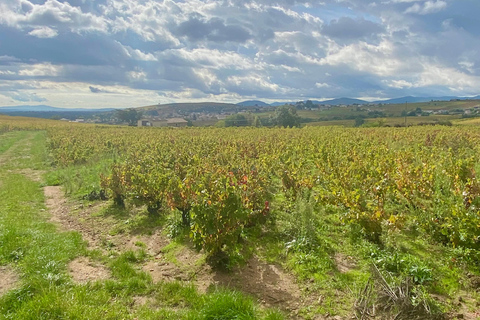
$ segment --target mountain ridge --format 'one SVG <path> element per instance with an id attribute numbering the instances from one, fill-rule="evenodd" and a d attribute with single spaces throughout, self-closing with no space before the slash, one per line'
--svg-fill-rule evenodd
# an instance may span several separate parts
<path id="1" fill-rule="evenodd" d="M 0 107 L 0 112 L 39 112 L 106 112 L 116 110 L 115 108 L 102 108 L 98 109 L 88 108 L 59 108 L 46 105 L 22 105 L 20 106 L 10 106 Z"/>
<path id="2" fill-rule="evenodd" d="M 390 104 L 413 103 L 436 101 L 463 100 L 480 100 L 480 95 L 468 97 L 447 96 L 435 97 L 423 97 L 407 96 L 383 100 L 378 100 L 369 102 L 364 100 L 344 97 L 322 101 L 315 100 L 311 100 L 313 104 L 330 105 L 338 105 L 367 104 L 371 103 L 378 104 Z M 180 108 L 191 107 L 198 105 L 201 109 L 202 106 L 209 106 L 215 109 L 225 107 L 231 108 L 235 106 L 244 107 L 275 107 L 287 104 L 295 104 L 299 101 L 283 102 L 275 102 L 269 103 L 259 100 L 246 100 L 235 104 L 230 103 L 212 102 L 184 103 L 173 103 L 162 105 L 158 105 L 139 107 L 137 108 L 142 110 L 161 107 L 168 107 L 174 109 L 178 105 Z M 8 106 L 0 107 L 0 113 L 25 112 L 94 112 L 98 113 L 115 111 L 122 108 L 101 108 L 97 109 L 91 108 L 61 108 L 44 105 L 22 105 L 18 106 Z M 304 103 L 309 100 L 303 100 Z"/>
<path id="3" fill-rule="evenodd" d="M 446 101 L 459 99 L 460 100 L 476 100 L 480 99 L 480 95 L 470 97 L 444 96 L 432 97 L 423 97 L 407 96 L 382 100 L 368 101 L 360 99 L 349 98 L 345 97 L 321 101 L 317 100 L 311 100 L 313 104 L 334 105 L 343 105 L 360 104 L 379 103 L 386 104 L 413 103 L 435 101 Z M 250 100 L 237 103 L 237 105 L 243 105 L 243 103 L 247 103 L 252 101 L 256 102 L 260 106 L 279 106 L 289 104 L 296 104 L 298 101 L 282 102 L 273 102 L 268 104 L 260 100 Z M 309 100 L 303 100 L 304 103 Z"/>

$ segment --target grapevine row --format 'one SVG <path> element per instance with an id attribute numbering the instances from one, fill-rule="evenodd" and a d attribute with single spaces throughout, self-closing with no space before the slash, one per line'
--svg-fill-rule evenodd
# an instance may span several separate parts
<path id="1" fill-rule="evenodd" d="M 146 206 L 152 211 L 167 207 L 182 212 L 184 224 L 188 227 L 195 244 L 212 255 L 232 251 L 246 228 L 263 225 L 271 214 L 269 205 L 275 193 L 284 193 L 287 199 L 294 201 L 307 188 L 320 205 L 332 205 L 341 209 L 343 222 L 361 225 L 367 238 L 377 242 L 385 228 L 402 228 L 417 226 L 437 241 L 456 246 L 480 249 L 480 185 L 478 181 L 480 129 L 472 128 L 383 128 L 361 129 L 332 128 L 275 129 L 259 128 L 187 129 L 121 128 L 78 126 L 65 128 L 53 128 L 49 130 L 49 142 L 52 153 L 59 164 L 64 165 L 88 162 L 100 157 L 113 157 L 115 161 L 109 174 L 102 177 L 102 184 L 119 205 L 126 202 Z"/>

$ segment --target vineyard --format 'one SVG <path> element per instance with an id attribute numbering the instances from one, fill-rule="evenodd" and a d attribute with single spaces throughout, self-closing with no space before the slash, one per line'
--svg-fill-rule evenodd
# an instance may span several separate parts
<path id="1" fill-rule="evenodd" d="M 270 203 L 276 195 L 282 194 L 289 203 L 306 194 L 314 198 L 316 206 L 336 206 L 343 222 L 360 226 L 365 237 L 378 244 L 383 233 L 393 229 L 419 228 L 434 241 L 448 246 L 475 249 L 480 249 L 480 184 L 475 173 L 480 170 L 480 131 L 471 129 L 369 129 L 322 128 L 286 129 L 211 129 L 151 130 L 132 128 L 77 127 L 49 129 L 49 145 L 55 160 L 61 165 L 85 163 L 99 157 L 113 157 L 111 171 L 101 177 L 101 185 L 119 206 L 127 202 L 137 205 L 146 205 L 150 211 L 178 210 L 196 245 L 213 255 L 233 249 L 245 228 L 263 225 L 271 218 Z"/>
<path id="2" fill-rule="evenodd" d="M 314 283 L 307 287 L 327 295 L 333 291 L 352 292 L 341 296 L 350 306 L 334 306 L 335 298 L 330 298 L 330 307 L 318 307 L 317 312 L 355 310 L 357 317 L 363 317 L 376 303 L 358 298 L 351 285 L 362 287 L 364 297 L 375 274 L 390 275 L 387 282 L 392 286 L 412 285 L 410 310 L 422 309 L 421 317 L 438 317 L 454 310 L 453 303 L 461 291 L 473 296 L 478 288 L 480 257 L 480 183 L 476 174 L 480 172 L 480 129 L 473 127 L 363 128 L 311 127 L 287 129 L 275 128 L 136 128 L 62 124 L 46 127 L 48 148 L 52 165 L 59 170 L 70 168 L 83 172 L 81 168 L 104 164 L 93 171 L 96 180 L 75 195 L 95 201 L 110 201 L 112 206 L 132 210 L 149 216 L 167 219 L 164 228 L 172 239 L 187 238 L 196 249 L 205 254 L 207 262 L 214 267 L 233 270 L 255 254 L 282 264 L 294 274 L 300 283 Z M 342 271 L 336 258 L 340 255 L 356 261 L 353 270 Z M 433 295 L 445 295 L 447 300 L 436 301 Z M 370 299 L 381 299 L 381 293 L 377 292 Z M 67 178 L 59 177 L 57 183 L 64 183 Z M 0 131 L 9 129 L 0 122 Z M 405 320 L 412 315 L 403 314 Z"/>

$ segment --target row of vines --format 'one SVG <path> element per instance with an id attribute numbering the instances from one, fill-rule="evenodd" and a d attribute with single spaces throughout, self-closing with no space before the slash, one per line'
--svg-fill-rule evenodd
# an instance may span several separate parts
<path id="1" fill-rule="evenodd" d="M 323 128 L 284 129 L 240 128 L 224 129 L 202 128 L 169 129 L 86 126 L 66 126 L 49 129 L 49 142 L 52 155 L 59 165 L 79 164 L 108 156 L 114 159 L 110 174 L 101 177 L 103 187 L 119 206 L 128 203 L 147 206 L 150 212 L 157 212 L 169 208 L 181 212 L 183 224 L 187 227 L 196 246 L 203 249 L 211 256 L 227 254 L 236 247 L 246 229 L 265 225 L 271 215 L 270 204 L 274 195 L 281 192 L 289 200 L 294 201 L 307 190 L 320 205 L 332 205 L 341 209 L 343 222 L 359 225 L 367 238 L 378 242 L 384 229 L 415 225 L 437 242 L 449 245 L 480 249 L 480 184 L 477 177 L 480 167 L 480 130 L 473 128 L 379 128 L 367 129 Z"/>

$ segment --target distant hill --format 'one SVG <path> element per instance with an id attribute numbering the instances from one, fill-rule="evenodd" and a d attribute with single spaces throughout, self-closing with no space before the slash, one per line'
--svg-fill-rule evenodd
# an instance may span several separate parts
<path id="1" fill-rule="evenodd" d="M 112 108 L 93 109 L 87 108 L 59 108 L 53 107 L 46 105 L 23 105 L 21 106 L 14 106 L 0 107 L 0 113 L 23 112 L 96 112 L 94 113 L 102 112 L 106 112 L 116 110 Z"/>
<path id="2" fill-rule="evenodd" d="M 399 104 L 407 102 L 408 103 L 417 103 L 435 101 L 443 101 L 458 100 L 456 99 L 463 100 L 475 100 L 480 99 L 480 96 L 472 97 L 462 97 L 452 96 L 430 97 L 420 97 L 406 96 L 404 97 L 396 98 L 392 99 L 375 101 L 374 103 L 396 104 Z"/>
<path id="3" fill-rule="evenodd" d="M 322 101 L 316 100 L 310 100 L 313 104 L 328 105 L 343 105 L 362 104 L 366 104 L 369 102 L 362 100 L 358 99 L 346 98 L 337 98 L 339 99 L 334 99 Z M 270 104 L 270 106 L 281 106 L 286 104 L 290 104 L 294 105 L 298 102 L 296 101 L 293 101 L 289 102 L 275 102 Z M 309 100 L 303 100 L 304 103 Z"/>
<path id="4" fill-rule="evenodd" d="M 369 102 L 362 100 L 358 99 L 346 98 L 337 98 L 339 99 L 335 99 L 318 102 L 318 103 L 326 105 L 345 105 L 362 104 L 366 104 Z"/>
<path id="5" fill-rule="evenodd" d="M 433 100 L 440 100 L 439 98 L 423 97 L 404 96 L 406 97 L 395 98 L 386 100 L 375 101 L 375 103 L 395 104 L 406 103 L 410 103 L 427 102 Z"/>
<path id="6" fill-rule="evenodd" d="M 245 101 L 238 103 L 236 104 L 238 105 L 243 106 L 254 107 L 252 106 L 265 107 L 270 106 L 270 104 L 268 104 L 262 101 L 256 100 L 247 100 L 249 101 Z"/>
<path id="7" fill-rule="evenodd" d="M 164 113 L 169 112 L 213 112 L 234 111 L 245 107 L 235 104 L 228 103 L 206 102 L 202 102 L 198 103 L 179 103 L 163 104 L 153 105 L 137 108 L 139 110 L 148 112 L 155 111 Z"/>
<path id="8" fill-rule="evenodd" d="M 270 106 L 274 106 L 274 107 L 286 105 L 290 104 L 294 104 L 293 105 L 297 102 L 273 102 L 275 103 L 271 103 Z"/>
<path id="9" fill-rule="evenodd" d="M 43 111 L 41 112 L 53 111 L 57 109 L 55 108 L 50 106 L 44 105 L 35 105 L 33 106 L 29 105 L 25 105 L 21 106 L 14 106 L 0 107 L 0 112 L 8 112 L 27 111 Z"/>

